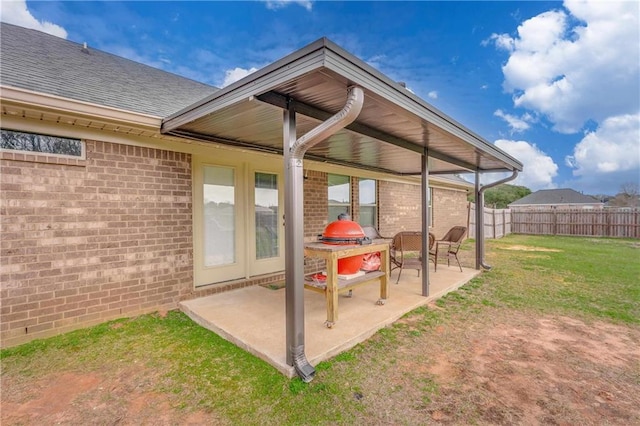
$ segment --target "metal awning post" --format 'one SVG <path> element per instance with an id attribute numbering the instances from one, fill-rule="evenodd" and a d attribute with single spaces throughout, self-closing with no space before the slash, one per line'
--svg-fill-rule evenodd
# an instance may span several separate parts
<path id="1" fill-rule="evenodd" d="M 301 159 L 295 158 L 291 155 L 291 148 L 296 141 L 296 114 L 293 102 L 289 102 L 283 114 L 284 167 L 285 171 L 285 245 L 287 249 L 285 254 L 286 306 L 286 361 L 288 365 L 295 365 L 295 356 L 304 346 L 304 254 L 303 237 L 304 233 L 303 224 L 303 167 Z"/>
<path id="2" fill-rule="evenodd" d="M 481 187 L 480 184 L 480 175 L 479 171 L 476 171 L 475 176 L 475 187 L 476 209 L 476 269 L 484 268 L 488 270 L 492 267 L 484 262 L 485 249 L 484 240 L 484 192 L 488 189 L 515 179 L 518 175 L 518 170 L 513 170 L 511 175 L 497 181 L 492 182 Z"/>
<path id="3" fill-rule="evenodd" d="M 422 296 L 429 297 L 429 247 L 428 243 L 429 239 L 429 223 L 430 218 L 429 209 L 429 184 L 428 180 L 429 176 L 428 163 L 428 149 L 425 147 L 422 157 L 422 163 L 421 170 L 422 174 L 421 189 L 422 215 L 421 219 L 422 225 L 422 268 L 423 272 L 422 279 Z"/>
<path id="4" fill-rule="evenodd" d="M 475 269 L 480 271 L 484 256 L 483 252 L 484 248 L 484 198 L 484 193 L 480 191 L 480 174 L 477 170 L 475 173 L 475 200 L 476 202 L 475 211 L 476 233 L 475 231 L 476 239 L 475 243 L 476 249 L 476 262 Z"/>
<path id="5" fill-rule="evenodd" d="M 296 137 L 295 101 L 288 98 L 283 116 L 283 147 L 285 174 L 285 238 L 286 320 L 287 363 L 293 366 L 302 380 L 308 382 L 312 380 L 316 371 L 309 363 L 305 356 L 304 316 L 304 219 L 303 160 L 305 152 L 311 147 L 328 138 L 355 120 L 362 109 L 364 101 L 364 91 L 359 86 L 348 86 L 346 105 L 341 110 L 298 139 Z"/>

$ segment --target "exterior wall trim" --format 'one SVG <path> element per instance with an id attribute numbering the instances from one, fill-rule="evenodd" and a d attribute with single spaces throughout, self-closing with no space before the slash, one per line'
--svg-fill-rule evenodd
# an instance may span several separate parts
<path id="1" fill-rule="evenodd" d="M 158 117 L 85 102 L 13 87 L 4 86 L 0 85 L 0 98 L 5 105 L 9 103 L 18 106 L 29 108 L 39 107 L 50 111 L 63 112 L 94 118 L 99 117 L 108 121 L 117 122 L 134 126 L 139 126 L 152 129 L 159 132 L 162 119 Z"/>

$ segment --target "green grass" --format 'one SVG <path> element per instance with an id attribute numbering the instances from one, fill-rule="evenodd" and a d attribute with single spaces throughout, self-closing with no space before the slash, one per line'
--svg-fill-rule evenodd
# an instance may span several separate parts
<path id="1" fill-rule="evenodd" d="M 396 353 L 419 339 L 428 339 L 437 327 L 449 325 L 454 315 L 474 321 L 475 315 L 497 310 L 531 311 L 537 314 L 563 315 L 637 326 L 640 322 L 640 243 L 636 240 L 621 240 L 556 237 L 511 236 L 487 243 L 487 262 L 495 267 L 458 290 L 437 301 L 436 308 L 419 308 L 358 346 L 316 366 L 317 376 L 309 385 L 298 379 L 288 380 L 269 365 L 196 324 L 180 312 L 171 312 L 165 317 L 150 315 L 116 321 L 0 351 L 2 374 L 26 381 L 45 377 L 52 372 L 95 372 L 107 374 L 139 365 L 152 376 L 151 390 L 171 395 L 175 409 L 211 412 L 234 424 L 349 424 L 359 422 L 367 413 L 367 398 L 390 398 L 409 387 L 417 389 L 425 406 L 438 394 L 438 386 L 427 376 L 407 377 L 395 384 L 384 384 L 384 375 L 398 369 Z M 558 251 L 516 251 L 507 249 L 519 245 Z M 373 373 L 382 379 L 378 389 L 370 387 Z"/>
<path id="2" fill-rule="evenodd" d="M 566 237 L 510 236 L 510 238 L 489 242 L 489 262 L 496 265 L 495 270 L 481 278 L 486 281 L 498 283 L 491 287 L 490 302 L 513 308 L 531 308 L 539 311 L 559 313 L 586 317 L 590 316 L 621 323 L 640 324 L 640 243 L 636 240 L 624 240 Z M 519 245 L 558 251 L 518 251 L 504 250 Z"/>

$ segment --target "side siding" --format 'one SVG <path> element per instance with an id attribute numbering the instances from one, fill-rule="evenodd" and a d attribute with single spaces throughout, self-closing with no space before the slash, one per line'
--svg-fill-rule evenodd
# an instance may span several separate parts
<path id="1" fill-rule="evenodd" d="M 58 158 L 2 152 L 1 194 L 0 203 L 2 215 L 0 280 L 2 305 L 0 315 L 2 346 L 8 346 L 120 317 L 176 307 L 178 301 L 192 292 L 192 205 L 191 154 L 86 140 L 86 160 L 64 161 Z"/>

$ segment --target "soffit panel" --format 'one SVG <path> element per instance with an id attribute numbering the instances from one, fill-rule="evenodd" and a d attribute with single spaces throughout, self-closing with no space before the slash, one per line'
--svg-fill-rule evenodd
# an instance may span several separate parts
<path id="1" fill-rule="evenodd" d="M 253 82 L 250 76 L 225 96 L 224 102 L 213 99 L 206 109 L 207 113 L 177 127 L 168 126 L 174 134 L 188 133 L 196 138 L 199 134 L 212 140 L 219 138 L 231 144 L 235 141 L 278 152 L 282 151 L 283 102 L 287 97 L 321 112 L 334 114 L 343 108 L 347 97 L 347 88 L 356 83 L 364 88 L 365 98 L 364 105 L 355 123 L 374 130 L 368 133 L 344 129 L 308 150 L 307 156 L 314 159 L 400 174 L 419 174 L 421 170 L 421 152 L 425 147 L 430 151 L 430 172 L 463 172 L 477 169 L 486 170 L 518 169 L 517 163 L 500 156 L 504 153 L 455 123 L 434 109 L 427 108 L 404 88 L 387 80 L 381 85 L 376 76 L 356 67 L 343 72 L 327 66 L 327 62 L 333 62 L 346 69 L 350 65 L 325 55 L 325 64 L 309 68 L 304 72 L 294 72 L 292 78 L 266 81 L 267 75 L 261 73 Z M 300 108 L 296 118 L 297 137 L 302 136 L 318 124 L 321 120 L 304 115 L 304 109 Z M 271 105 L 256 98 L 270 93 L 281 100 Z M 179 123 L 180 116 L 169 119 Z M 237 89 L 238 95 L 233 102 L 233 93 Z M 254 85 L 261 89 L 252 91 Z"/>

